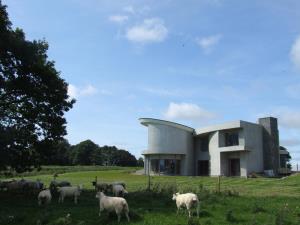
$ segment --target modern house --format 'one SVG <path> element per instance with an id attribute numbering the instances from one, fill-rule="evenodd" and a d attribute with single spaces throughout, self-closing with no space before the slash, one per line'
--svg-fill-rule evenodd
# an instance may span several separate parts
<path id="1" fill-rule="evenodd" d="M 145 173 L 151 173 L 177 175 L 202 176 L 216 176 L 220 175 L 229 176 L 247 176 L 252 173 L 257 173 L 266 172 L 277 175 L 280 165 L 284 164 L 285 157 L 280 157 L 280 153 L 287 154 L 287 151 L 281 151 L 279 147 L 279 134 L 278 130 L 277 119 L 272 117 L 266 118 L 260 118 L 257 123 L 253 123 L 240 120 L 196 129 L 176 123 L 168 121 L 150 118 L 140 118 L 139 121 L 148 128 L 148 149 L 143 152 L 145 159 Z"/>

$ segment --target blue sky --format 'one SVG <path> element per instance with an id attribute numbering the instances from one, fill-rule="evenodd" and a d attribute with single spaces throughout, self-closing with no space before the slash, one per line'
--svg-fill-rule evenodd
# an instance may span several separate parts
<path id="1" fill-rule="evenodd" d="M 29 0 L 18 1 L 12 0 L 2 0 L 8 7 L 9 16 L 14 26 L 23 28 L 29 40 L 46 38 L 49 43 L 49 57 L 56 62 L 57 69 L 61 71 L 61 76 L 70 84 L 69 93 L 78 100 L 72 110 L 66 114 L 68 123 L 67 130 L 67 138 L 73 145 L 88 138 L 100 145 L 115 145 L 128 150 L 137 156 L 147 147 L 147 129 L 139 124 L 138 117 L 151 117 L 170 120 L 197 128 L 206 125 L 239 119 L 254 122 L 261 116 L 276 116 L 279 120 L 280 142 L 289 149 L 293 158 L 293 164 L 300 163 L 300 15 L 300 1 L 296 0 L 273 1 L 269 0 L 246 1 L 232 0 L 189 0 L 183 1 L 159 0 L 125 0 L 121 1 L 103 0 L 56 0 L 51 1 Z"/>

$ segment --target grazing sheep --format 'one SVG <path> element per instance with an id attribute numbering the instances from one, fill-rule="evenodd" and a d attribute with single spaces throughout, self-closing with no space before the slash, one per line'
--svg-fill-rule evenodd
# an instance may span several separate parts
<path id="1" fill-rule="evenodd" d="M 73 197 L 74 195 L 74 203 L 77 204 L 78 198 L 79 197 L 82 190 L 82 185 L 77 185 L 79 186 L 72 186 L 62 187 L 58 187 L 59 198 L 58 202 L 63 204 L 65 196 L 66 197 Z"/>
<path id="2" fill-rule="evenodd" d="M 110 190 L 110 184 L 108 183 L 100 182 L 102 183 L 97 183 L 94 181 L 93 183 L 92 181 L 93 187 L 94 185 L 97 192 L 100 191 L 102 191 L 106 193 Z"/>
<path id="3" fill-rule="evenodd" d="M 196 195 L 193 193 L 187 193 L 183 194 L 177 193 L 175 194 L 173 194 L 172 200 L 176 200 L 177 209 L 177 213 L 178 213 L 180 208 L 182 207 L 186 207 L 189 215 L 190 218 L 191 216 L 191 208 L 194 206 L 198 207 L 197 208 L 197 215 L 199 218 L 199 201 L 197 195 Z"/>
<path id="4" fill-rule="evenodd" d="M 6 189 L 7 191 L 9 184 L 10 183 L 15 182 L 15 180 L 10 180 L 8 181 L 0 181 L 0 190 L 4 191 L 2 190 Z"/>
<path id="5" fill-rule="evenodd" d="M 51 193 L 49 189 L 47 189 L 40 191 L 40 193 L 38 195 L 38 204 L 40 205 L 44 204 L 42 203 L 49 204 L 51 201 L 52 197 Z"/>
<path id="6" fill-rule="evenodd" d="M 53 196 L 55 197 L 58 196 L 58 187 L 64 187 L 71 186 L 71 183 L 68 181 L 61 181 L 59 182 L 54 179 L 55 180 L 52 180 L 49 187 L 52 195 Z"/>
<path id="7" fill-rule="evenodd" d="M 124 198 L 118 197 L 111 197 L 107 196 L 102 192 L 97 192 L 96 197 L 97 198 L 99 199 L 99 208 L 100 206 L 99 212 L 99 216 L 101 216 L 101 212 L 104 210 L 106 210 L 109 212 L 115 211 L 118 217 L 118 222 L 120 222 L 121 216 L 122 213 L 124 212 L 127 218 L 128 222 L 130 221 L 128 213 L 129 213 L 129 208 L 127 202 Z"/>
<path id="8" fill-rule="evenodd" d="M 22 179 L 18 181 L 16 180 L 14 180 L 10 182 L 6 183 L 7 192 L 8 191 L 16 192 L 19 191 L 23 191 L 23 188 L 25 184 L 27 181 L 23 179 Z"/>
<path id="9" fill-rule="evenodd" d="M 71 186 L 71 183 L 68 181 L 61 181 L 59 182 L 55 180 L 51 181 L 50 185 L 52 185 L 56 187 L 62 187 Z"/>
<path id="10" fill-rule="evenodd" d="M 113 184 L 112 187 L 112 191 L 114 195 L 114 196 L 118 197 L 119 196 L 124 196 L 124 194 L 128 194 L 129 193 L 125 190 L 124 186 L 123 186 L 119 184 Z"/>
<path id="11" fill-rule="evenodd" d="M 116 181 L 117 182 L 113 182 L 112 185 L 121 185 L 125 188 L 123 189 L 126 189 L 126 184 L 124 182 L 120 182 Z"/>
<path id="12" fill-rule="evenodd" d="M 38 191 L 42 189 L 43 187 L 43 183 L 39 181 L 41 180 L 37 179 L 37 181 L 23 181 L 23 185 L 22 187 L 23 191 L 32 192 Z"/>

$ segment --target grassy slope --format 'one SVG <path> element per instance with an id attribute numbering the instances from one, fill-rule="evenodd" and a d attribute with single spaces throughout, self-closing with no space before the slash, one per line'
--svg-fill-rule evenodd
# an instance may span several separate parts
<path id="1" fill-rule="evenodd" d="M 123 170 L 97 171 L 72 172 L 59 175 L 58 179 L 71 181 L 74 185 L 83 183 L 86 190 L 80 198 L 80 204 L 74 205 L 72 201 L 68 200 L 62 205 L 57 204 L 57 199 L 54 199 L 52 203 L 46 208 L 37 207 L 36 196 L 11 196 L 6 193 L 0 193 L 0 224 L 9 224 L 10 219 L 12 224 L 36 224 L 37 219 L 54 222 L 55 218 L 64 216 L 68 213 L 71 213 L 72 224 L 78 224 L 81 220 L 83 224 L 117 224 L 115 215 L 104 214 L 100 219 L 98 216 L 98 204 L 95 198 L 95 194 L 92 188 L 91 181 L 97 176 L 100 181 L 126 181 L 130 193 L 127 198 L 130 207 L 132 220 L 131 224 L 151 224 L 155 225 L 162 224 L 235 224 L 300 224 L 300 176 L 295 176 L 284 179 L 269 179 L 261 178 L 251 179 L 229 178 L 222 178 L 221 184 L 221 188 L 224 193 L 228 190 L 239 192 L 239 196 L 227 194 L 213 194 L 208 192 L 207 189 L 215 191 L 217 178 L 183 177 L 155 177 L 151 179 L 152 187 L 155 191 L 150 193 L 145 191 L 147 180 L 146 176 L 133 175 L 129 173 L 130 169 Z M 179 190 L 186 191 L 193 191 L 199 193 L 201 202 L 201 215 L 199 220 L 195 219 L 189 221 L 184 214 L 176 215 L 176 209 L 175 204 L 171 199 L 171 192 L 176 186 Z M 49 183 L 53 175 L 39 175 L 30 177 L 30 179 L 40 178 L 44 183 Z M 124 217 L 122 223 L 126 223 Z M 205 186 L 201 190 L 198 188 Z M 14 220 L 10 216 L 14 215 Z"/>

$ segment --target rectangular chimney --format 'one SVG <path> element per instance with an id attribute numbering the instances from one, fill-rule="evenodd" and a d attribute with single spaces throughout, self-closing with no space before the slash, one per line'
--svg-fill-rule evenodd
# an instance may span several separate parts
<path id="1" fill-rule="evenodd" d="M 263 128 L 263 148 L 264 166 L 264 170 L 273 170 L 273 171 L 276 176 L 279 165 L 279 133 L 278 129 L 277 118 L 271 117 L 267 117 L 265 118 L 259 118 L 258 122 Z"/>

